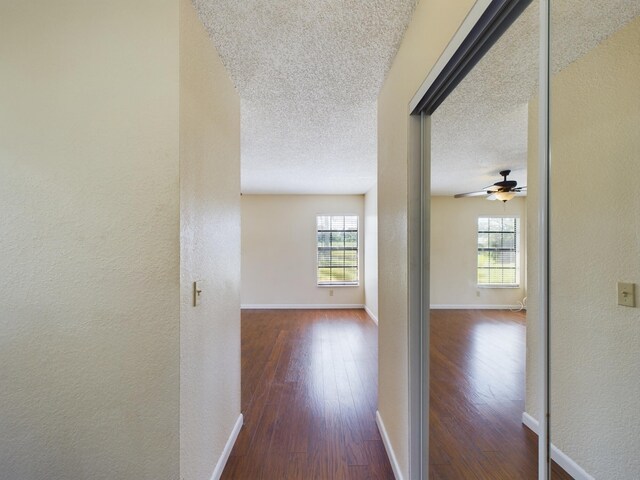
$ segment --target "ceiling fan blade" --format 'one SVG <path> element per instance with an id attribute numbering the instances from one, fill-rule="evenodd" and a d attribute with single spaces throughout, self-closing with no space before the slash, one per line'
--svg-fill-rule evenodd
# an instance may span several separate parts
<path id="1" fill-rule="evenodd" d="M 487 195 L 487 191 L 479 191 L 475 192 L 472 192 L 456 194 L 455 193 L 454 198 L 471 197 Z"/>
<path id="2" fill-rule="evenodd" d="M 517 186 L 517 181 L 506 179 L 511 172 L 511 170 L 504 170 L 499 173 L 504 179 L 484 188 L 481 191 L 456 194 L 454 198 L 485 196 L 490 200 L 498 200 L 498 196 L 503 197 L 499 199 L 505 202 L 513 197 L 513 195 L 527 190 L 527 186 Z"/>

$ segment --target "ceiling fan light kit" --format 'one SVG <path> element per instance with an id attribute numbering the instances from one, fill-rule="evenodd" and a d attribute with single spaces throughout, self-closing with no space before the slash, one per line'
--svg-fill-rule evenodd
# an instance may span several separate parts
<path id="1" fill-rule="evenodd" d="M 515 194 L 516 193 L 509 191 L 507 192 L 501 191 L 495 193 L 495 197 L 499 200 L 503 202 L 505 202 L 514 198 Z"/>
<path id="2" fill-rule="evenodd" d="M 475 196 L 487 196 L 487 199 L 497 199 L 503 202 L 510 200 L 515 197 L 515 194 L 526 190 L 526 186 L 518 187 L 517 185 L 517 181 L 513 180 L 507 180 L 508 175 L 511 173 L 511 170 L 504 170 L 499 173 L 504 179 L 486 187 L 483 190 L 475 192 L 463 193 L 454 195 L 454 198 L 470 197 Z"/>

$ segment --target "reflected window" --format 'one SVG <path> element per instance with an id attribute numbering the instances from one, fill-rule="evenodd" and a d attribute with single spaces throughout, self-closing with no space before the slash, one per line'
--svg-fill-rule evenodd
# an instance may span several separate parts
<path id="1" fill-rule="evenodd" d="M 519 217 L 479 217 L 477 233 L 477 285 L 488 287 L 518 287 L 520 282 Z"/>

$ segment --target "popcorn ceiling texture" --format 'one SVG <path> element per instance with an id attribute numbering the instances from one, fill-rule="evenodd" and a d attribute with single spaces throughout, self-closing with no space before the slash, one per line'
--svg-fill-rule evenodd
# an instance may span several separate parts
<path id="1" fill-rule="evenodd" d="M 193 0 L 195 5 L 241 96 L 242 128 L 242 190 L 246 193 L 364 193 L 376 182 L 376 99 L 386 73 L 396 52 L 417 0 L 373 0 L 369 1 L 297 0 L 275 2 L 270 0 Z"/>
<path id="2" fill-rule="evenodd" d="M 526 186 L 527 130 L 527 104 L 538 87 L 538 62 L 539 20 L 538 1 L 534 1 L 434 114 L 432 125 L 432 193 L 441 195 L 478 190 L 497 181 L 499 171 L 505 168 L 513 170 L 513 179 Z M 640 2 L 636 0 L 597 0 L 591 1 L 555 0 L 552 9 L 552 69 L 556 73 L 584 55 L 631 20 L 640 14 Z"/>
<path id="3" fill-rule="evenodd" d="M 375 182 L 376 160 L 376 97 L 416 4 L 416 0 L 356 2 L 297 0 L 278 2 L 263 0 L 193 0 L 241 96 L 242 126 L 242 188 L 245 193 L 364 193 Z M 440 195 L 477 190 L 496 181 L 498 171 L 505 168 L 513 169 L 513 179 L 526 186 L 527 103 L 538 87 L 538 1 L 534 2 L 434 114 L 432 126 L 432 191 Z M 636 0 L 558 0 L 553 3 L 553 69 L 557 72 L 583 55 L 640 13 L 640 3 Z"/>

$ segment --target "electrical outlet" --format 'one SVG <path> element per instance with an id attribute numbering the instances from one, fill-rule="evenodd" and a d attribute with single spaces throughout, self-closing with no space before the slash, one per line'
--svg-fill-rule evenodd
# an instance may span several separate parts
<path id="1" fill-rule="evenodd" d="M 635 284 L 631 283 L 618 282 L 618 305 L 631 307 L 635 307 Z"/>
<path id="2" fill-rule="evenodd" d="M 333 296 L 334 294 L 334 293 L 333 289 L 330 289 L 329 292 L 329 296 Z"/>

